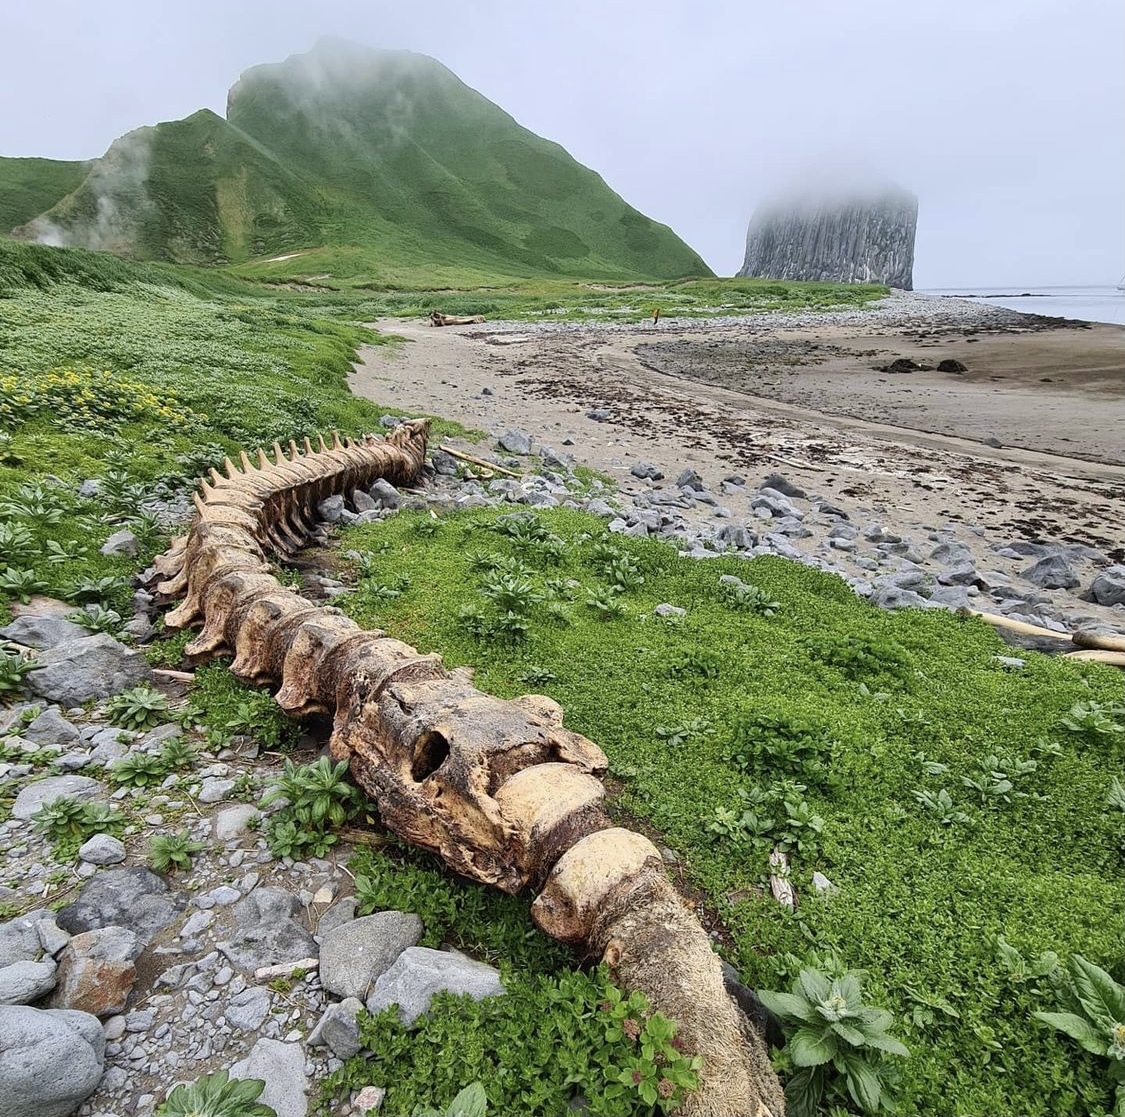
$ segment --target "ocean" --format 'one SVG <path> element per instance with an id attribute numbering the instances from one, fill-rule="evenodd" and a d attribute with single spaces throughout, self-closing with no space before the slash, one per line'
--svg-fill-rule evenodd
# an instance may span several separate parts
<path id="1" fill-rule="evenodd" d="M 1095 322 L 1125 324 L 1125 292 L 1109 286 L 1041 287 L 1024 288 L 1017 285 L 999 288 L 945 289 L 929 289 L 920 293 L 976 298 L 985 303 L 1001 306 L 1027 313 Z"/>

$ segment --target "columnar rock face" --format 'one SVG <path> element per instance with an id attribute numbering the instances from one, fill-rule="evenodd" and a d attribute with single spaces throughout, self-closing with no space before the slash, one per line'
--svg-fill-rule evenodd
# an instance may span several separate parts
<path id="1" fill-rule="evenodd" d="M 738 276 L 813 281 L 884 283 L 892 287 L 911 290 L 918 203 L 916 196 L 895 186 L 844 196 L 773 201 L 756 209 L 748 228 L 745 260 Z"/>

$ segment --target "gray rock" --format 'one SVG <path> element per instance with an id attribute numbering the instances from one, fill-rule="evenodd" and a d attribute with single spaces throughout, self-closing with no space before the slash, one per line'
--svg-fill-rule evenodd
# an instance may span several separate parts
<path id="1" fill-rule="evenodd" d="M 948 565 L 963 565 L 967 563 L 972 563 L 972 557 L 969 548 L 963 543 L 953 541 L 939 544 L 930 553 L 930 559 Z"/>
<path id="2" fill-rule="evenodd" d="M 9 624 L 0 629 L 0 637 L 37 650 L 46 650 L 57 645 L 86 637 L 89 633 L 80 626 L 58 615 L 32 615 L 28 614 L 17 618 Z"/>
<path id="3" fill-rule="evenodd" d="M 348 922 L 321 935 L 320 956 L 320 981 L 325 989 L 339 997 L 365 997 L 369 991 L 372 982 L 386 972 L 405 949 L 416 945 L 422 934 L 422 923 L 417 915 L 391 911 L 384 911 Z"/>
<path id="4" fill-rule="evenodd" d="M 297 961 L 317 954 L 317 944 L 310 934 L 293 919 L 299 908 L 297 897 L 281 889 L 264 887 L 257 889 L 231 908 L 236 930 L 229 940 L 218 944 L 220 950 L 235 966 L 248 971 L 270 965 Z"/>
<path id="5" fill-rule="evenodd" d="M 927 600 L 911 590 L 892 585 L 876 586 L 869 599 L 873 605 L 886 609 L 915 608 L 927 608 Z"/>
<path id="6" fill-rule="evenodd" d="M 733 547 L 739 550 L 749 550 L 757 544 L 757 536 L 740 525 L 729 524 L 720 528 L 716 535 L 717 541 L 727 546 Z"/>
<path id="7" fill-rule="evenodd" d="M 63 717 L 57 707 L 50 706 L 40 714 L 22 731 L 21 735 L 24 739 L 40 745 L 57 745 L 65 749 L 78 744 L 81 739 L 79 731 Z"/>
<path id="8" fill-rule="evenodd" d="M 704 483 L 698 472 L 691 468 L 685 468 L 678 476 L 675 482 L 675 487 L 679 489 L 687 488 L 693 490 L 702 491 L 704 487 Z"/>
<path id="9" fill-rule="evenodd" d="M 653 611 L 656 616 L 663 617 L 681 617 L 686 615 L 687 610 L 669 603 L 660 603 L 655 607 Z"/>
<path id="10" fill-rule="evenodd" d="M 0 924 L 0 966 L 5 966 L 19 961 L 36 960 L 42 948 L 36 923 L 47 913 L 35 912 Z"/>
<path id="11" fill-rule="evenodd" d="M 435 472 L 440 475 L 449 476 L 455 476 L 458 471 L 458 465 L 457 460 L 447 453 L 440 450 L 434 450 L 431 455 L 431 463 Z"/>
<path id="12" fill-rule="evenodd" d="M 825 875 L 818 871 L 814 871 L 812 878 L 812 882 L 814 887 L 817 892 L 823 895 L 832 895 L 839 891 L 838 887 Z"/>
<path id="13" fill-rule="evenodd" d="M 360 513 L 377 511 L 379 506 L 374 499 L 362 490 L 357 489 L 352 492 L 351 499 L 356 511 Z"/>
<path id="14" fill-rule="evenodd" d="M 1117 565 L 1104 570 L 1095 577 L 1089 589 L 1088 597 L 1098 604 L 1106 606 L 1125 604 L 1125 566 Z"/>
<path id="15" fill-rule="evenodd" d="M 814 511 L 824 515 L 831 516 L 846 520 L 850 519 L 848 512 L 841 507 L 822 498 L 817 500 L 814 506 Z"/>
<path id="16" fill-rule="evenodd" d="M 300 1043 L 286 1043 L 264 1037 L 257 1041 L 247 1058 L 235 1064 L 229 1072 L 232 1079 L 260 1079 L 266 1083 L 258 1102 L 274 1109 L 278 1117 L 306 1117 L 308 1109 L 304 1051 Z"/>
<path id="17" fill-rule="evenodd" d="M 459 954 L 412 946 L 403 952 L 389 970 L 377 980 L 365 1004 L 369 1012 L 376 1013 L 392 1005 L 398 1005 L 400 1018 L 404 1024 L 409 1024 L 427 1011 L 434 993 L 445 991 L 459 995 L 467 994 L 476 1000 L 505 994 L 498 970 Z"/>
<path id="18" fill-rule="evenodd" d="M 57 954 L 66 946 L 71 936 L 57 926 L 53 915 L 38 919 L 35 923 L 35 928 L 39 938 L 40 944 L 45 955 L 53 956 Z"/>
<path id="19" fill-rule="evenodd" d="M 531 453 L 532 439 L 526 432 L 519 430 L 509 430 L 499 438 L 498 443 L 501 448 L 507 452 L 522 455 Z"/>
<path id="20" fill-rule="evenodd" d="M 1080 580 L 1064 557 L 1058 553 L 1045 556 L 1020 574 L 1023 579 L 1042 588 L 1051 589 L 1068 589 L 1076 587 L 1080 584 Z"/>
<path id="21" fill-rule="evenodd" d="M 962 585 L 941 585 L 933 591 L 929 598 L 929 604 L 934 605 L 940 605 L 952 610 L 972 607 L 972 597 L 978 592 L 975 587 Z"/>
<path id="22" fill-rule="evenodd" d="M 231 795 L 235 788 L 236 780 L 211 777 L 203 779 L 198 798 L 200 802 L 211 804 L 219 802 Z"/>
<path id="23" fill-rule="evenodd" d="M 102 1028 L 96 1017 L 81 1012 L 44 1010 L 23 1006 L 1 1006 L 0 1011 L 0 1095 L 5 1117 L 68 1117 L 96 1088 L 102 1076 L 105 1044 Z"/>
<path id="24" fill-rule="evenodd" d="M 102 484 L 101 479 L 84 479 L 78 487 L 77 494 L 80 498 L 87 499 L 93 499 L 100 495 Z"/>
<path id="25" fill-rule="evenodd" d="M 79 859 L 98 866 L 116 864 L 126 859 L 126 849 L 125 844 L 117 838 L 107 834 L 97 834 L 88 839 L 79 849 Z"/>
<path id="26" fill-rule="evenodd" d="M 251 986 L 233 997 L 226 1007 L 225 1014 L 227 1021 L 232 1027 L 242 1031 L 255 1032 L 260 1028 L 270 1011 L 271 999 L 268 990 L 255 986 Z"/>
<path id="27" fill-rule="evenodd" d="M 256 807 L 246 804 L 240 804 L 228 807 L 216 812 L 212 822 L 213 833 L 216 840 L 224 842 L 233 840 L 248 832 L 249 824 L 254 820 L 261 817 L 261 813 Z"/>
<path id="28" fill-rule="evenodd" d="M 102 785 L 90 777 L 72 775 L 45 777 L 28 785 L 19 792 L 12 808 L 12 817 L 21 820 L 29 819 L 42 807 L 62 798 L 69 798 L 79 801 L 91 800 L 104 791 Z"/>
<path id="29" fill-rule="evenodd" d="M 110 535 L 100 550 L 100 554 L 108 556 L 122 555 L 128 557 L 135 557 L 139 550 L 139 541 L 132 531 L 123 529 Z"/>
<path id="30" fill-rule="evenodd" d="M 317 510 L 320 519 L 328 523 L 336 523 L 340 521 L 345 511 L 345 504 L 343 496 L 335 493 L 318 503 Z"/>
<path id="31" fill-rule="evenodd" d="M 163 927 L 174 921 L 187 904 L 183 896 L 170 893 L 165 881 L 146 868 L 139 866 L 125 869 L 100 871 L 84 885 L 75 902 L 65 906 L 56 914 L 59 927 L 73 935 L 98 928 L 127 925 L 147 945 Z"/>
<path id="32" fill-rule="evenodd" d="M 56 980 L 56 964 L 52 958 L 41 961 L 18 961 L 0 969 L 0 1005 L 18 1005 L 29 1004 L 43 996 L 54 988 Z"/>
<path id="33" fill-rule="evenodd" d="M 130 731 L 115 728 L 101 729 L 90 741 L 93 747 L 89 755 L 89 766 L 101 767 L 125 755 L 129 748 L 128 740 L 133 739 Z"/>
<path id="34" fill-rule="evenodd" d="M 349 997 L 339 1003 L 330 1005 L 308 1037 L 308 1043 L 313 1046 L 326 1046 L 338 1057 L 346 1060 L 357 1054 L 360 1049 L 359 1032 L 356 1016 L 364 1007 L 362 1001 L 353 997 Z"/>
<path id="35" fill-rule="evenodd" d="M 356 901 L 354 897 L 347 897 L 338 901 L 325 911 L 319 920 L 317 926 L 318 934 L 322 937 L 334 929 L 355 919 Z"/>
<path id="36" fill-rule="evenodd" d="M 588 501 L 585 508 L 586 512 L 609 519 L 615 518 L 617 514 L 611 506 L 603 500 L 595 498 Z"/>
<path id="37" fill-rule="evenodd" d="M 789 481 L 783 476 L 777 473 L 771 473 L 763 480 L 760 489 L 770 489 L 790 498 L 797 499 L 807 499 L 807 493 L 798 486 Z"/>
<path id="38" fill-rule="evenodd" d="M 765 510 L 772 516 L 784 517 L 789 516 L 800 518 L 802 513 L 792 505 L 789 500 L 780 494 L 760 493 L 751 498 L 750 506 L 754 511 Z"/>
<path id="39" fill-rule="evenodd" d="M 975 586 L 979 584 L 980 577 L 974 565 L 970 562 L 959 564 L 941 572 L 937 578 L 938 584 L 946 586 Z"/>
<path id="40" fill-rule="evenodd" d="M 368 493 L 375 502 L 378 508 L 383 509 L 396 510 L 401 506 L 403 499 L 401 495 L 394 485 L 382 478 L 378 478 L 369 488 Z"/>
<path id="41" fill-rule="evenodd" d="M 1022 670 L 1026 664 L 1026 660 L 1019 658 L 1000 655 L 995 655 L 990 658 L 1001 666 L 1010 670 Z"/>
<path id="42" fill-rule="evenodd" d="M 642 461 L 635 464 L 630 471 L 631 475 L 640 479 L 662 480 L 665 476 L 656 464 L 646 461 Z"/>
<path id="43" fill-rule="evenodd" d="M 586 411 L 586 417 L 595 421 L 606 421 L 610 419 L 611 415 L 611 411 L 607 408 L 594 408 Z"/>
<path id="44" fill-rule="evenodd" d="M 66 708 L 76 707 L 92 698 L 104 698 L 153 679 L 152 671 L 141 653 L 130 649 L 107 634 L 99 633 L 59 644 L 43 652 L 39 658 L 39 668 L 29 675 L 29 685 L 32 692 Z"/>

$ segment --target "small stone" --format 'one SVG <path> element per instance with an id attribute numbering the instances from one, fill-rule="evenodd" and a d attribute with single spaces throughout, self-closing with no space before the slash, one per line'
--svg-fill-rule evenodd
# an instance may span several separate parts
<path id="1" fill-rule="evenodd" d="M 76 1009 L 97 1016 L 107 1016 L 122 1012 L 136 978 L 135 961 L 142 951 L 144 944 L 132 931 L 120 926 L 111 926 L 75 935 L 60 956 L 56 987 L 49 1003 L 52 1008 Z"/>
<path id="2" fill-rule="evenodd" d="M 46 955 L 54 956 L 65 947 L 71 936 L 67 932 L 60 929 L 52 916 L 51 918 L 44 918 L 36 920 L 35 927 L 42 949 Z"/>
<path id="3" fill-rule="evenodd" d="M 232 794 L 236 785 L 236 781 L 232 779 L 212 778 L 204 778 L 198 798 L 200 802 L 210 804 L 219 802 L 228 797 Z"/>
<path id="4" fill-rule="evenodd" d="M 107 834 L 98 834 L 87 840 L 78 850 L 79 859 L 95 865 L 106 865 L 115 864 L 125 860 L 126 854 L 126 847 L 119 839 Z"/>
<path id="5" fill-rule="evenodd" d="M 322 520 L 328 523 L 336 523 L 340 521 L 345 511 L 345 504 L 343 496 L 339 494 L 333 494 L 317 504 L 317 513 Z"/>
<path id="6" fill-rule="evenodd" d="M 220 809 L 215 815 L 212 822 L 213 834 L 217 841 L 226 842 L 239 837 L 248 831 L 249 825 L 252 821 L 261 817 L 261 812 L 255 807 L 245 803 Z"/>
<path id="7" fill-rule="evenodd" d="M 812 875 L 812 882 L 815 889 L 820 895 L 830 895 L 839 891 L 838 887 L 825 875 L 817 870 Z"/>
<path id="8" fill-rule="evenodd" d="M 805 491 L 778 473 L 771 473 L 762 482 L 760 488 L 773 490 L 787 497 L 797 499 L 808 499 Z"/>
<path id="9" fill-rule="evenodd" d="M 394 485 L 382 478 L 378 478 L 369 488 L 368 493 L 375 502 L 378 508 L 383 509 L 396 510 L 403 504 L 401 495 Z"/>
<path id="10" fill-rule="evenodd" d="M 704 487 L 704 483 L 698 472 L 691 468 L 685 468 L 677 477 L 675 483 L 676 488 L 682 489 L 686 488 L 698 491 L 702 491 Z"/>
<path id="11" fill-rule="evenodd" d="M 270 1008 L 270 996 L 268 991 L 259 987 L 249 987 L 232 998 L 225 1010 L 225 1015 L 228 1022 L 234 1029 L 250 1032 L 257 1031 L 268 1016 Z"/>
<path id="12" fill-rule="evenodd" d="M 1035 585 L 1048 589 L 1068 589 L 1077 587 L 1081 581 L 1061 554 L 1052 554 L 1044 557 L 1020 574 L 1023 579 Z"/>
<path id="13" fill-rule="evenodd" d="M 631 475 L 640 479 L 662 480 L 665 476 L 656 464 L 646 461 L 642 461 L 635 464 L 630 471 Z"/>
<path id="14" fill-rule="evenodd" d="M 354 919 L 357 904 L 354 896 L 344 898 L 340 900 L 326 911 L 320 918 L 317 926 L 318 934 L 322 937 L 335 928 Z"/>
<path id="15" fill-rule="evenodd" d="M 121 555 L 132 558 L 137 555 L 139 548 L 139 541 L 133 532 L 127 529 L 123 529 L 110 535 L 100 550 L 100 554 L 108 556 Z"/>
<path id="16" fill-rule="evenodd" d="M 377 1113 L 381 1107 L 386 1095 L 386 1088 L 374 1086 L 366 1086 L 354 1096 L 352 1104 L 353 1112 L 361 1117 L 366 1114 Z"/>
<path id="17" fill-rule="evenodd" d="M 52 959 L 41 961 L 19 961 L 0 969 L 0 1005 L 25 1005 L 37 1000 L 52 990 L 56 983 L 56 964 Z M 0 1051 L 2 1051 L 2 1038 L 0 1038 Z"/>
<path id="18" fill-rule="evenodd" d="M 587 418 L 601 422 L 609 420 L 611 416 L 610 410 L 606 408 L 594 408 L 589 410 L 585 413 Z M 569 443 L 564 440 L 563 444 L 565 445 Z"/>
<path id="19" fill-rule="evenodd" d="M 57 745 L 64 749 L 77 745 L 81 739 L 79 731 L 61 715 L 57 707 L 52 706 L 43 711 L 21 732 L 21 738 L 39 745 Z"/>
<path id="20" fill-rule="evenodd" d="M 357 489 L 352 492 L 352 503 L 358 513 L 378 511 L 379 506 L 374 499 L 365 492 Z"/>
<path id="21" fill-rule="evenodd" d="M 388 970 L 404 950 L 415 945 L 421 937 L 423 927 L 418 915 L 392 911 L 386 911 L 353 920 L 321 934 L 320 957 L 320 982 L 326 990 L 340 997 L 364 997 L 368 992 L 372 982 Z"/>
<path id="22" fill-rule="evenodd" d="M 653 611 L 656 616 L 663 617 L 681 617 L 686 615 L 687 610 L 669 603 L 660 603 L 655 607 Z"/>
<path id="23" fill-rule="evenodd" d="M 995 655 L 991 658 L 1003 667 L 1010 670 L 1021 670 L 1026 666 L 1026 661 L 1022 658 L 999 655 Z"/>
<path id="24" fill-rule="evenodd" d="M 1125 605 L 1125 566 L 1117 565 L 1108 568 L 1097 575 L 1091 584 L 1088 596 L 1096 603 L 1104 606 Z"/>
<path id="25" fill-rule="evenodd" d="M 445 476 L 455 476 L 458 471 L 458 465 L 457 460 L 447 453 L 440 450 L 435 450 L 431 455 L 431 463 L 434 469 L 435 473 Z"/>
<path id="26" fill-rule="evenodd" d="M 125 1018 L 125 1027 L 127 1032 L 134 1033 L 148 1031 L 153 1025 L 155 1021 L 155 1012 L 150 1009 L 138 1009 L 127 1014 Z"/>
<path id="27" fill-rule="evenodd" d="M 339 1058 L 348 1059 L 358 1053 L 361 1047 L 356 1016 L 364 1007 L 362 1001 L 353 997 L 347 997 L 340 1003 L 330 1005 L 308 1038 L 308 1044 L 315 1046 L 326 1046 Z"/>
<path id="28" fill-rule="evenodd" d="M 126 1026 L 125 1016 L 119 1014 L 107 1018 L 103 1023 L 103 1031 L 106 1040 L 112 1042 L 118 1040 L 125 1034 Z"/>
<path id="29" fill-rule="evenodd" d="M 239 890 L 226 884 L 209 891 L 206 895 L 217 905 L 222 906 L 228 906 L 241 899 L 241 894 Z"/>

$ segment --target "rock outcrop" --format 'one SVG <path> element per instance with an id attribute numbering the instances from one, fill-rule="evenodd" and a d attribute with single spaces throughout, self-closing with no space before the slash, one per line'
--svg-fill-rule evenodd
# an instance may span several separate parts
<path id="1" fill-rule="evenodd" d="M 900 188 L 890 186 L 844 196 L 775 200 L 757 208 L 749 225 L 744 263 L 738 276 L 811 281 L 884 283 L 892 287 L 911 291 L 918 199 Z"/>

